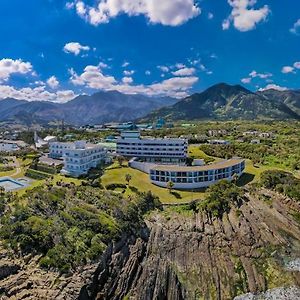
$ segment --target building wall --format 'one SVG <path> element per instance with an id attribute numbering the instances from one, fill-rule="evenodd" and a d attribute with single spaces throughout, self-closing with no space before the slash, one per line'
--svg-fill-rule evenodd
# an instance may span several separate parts
<path id="1" fill-rule="evenodd" d="M 137 138 L 133 139 L 129 138 L 123 139 L 122 138 L 117 140 L 117 154 L 127 157 L 138 157 L 147 159 L 152 158 L 156 158 L 160 160 L 165 160 L 166 163 L 178 162 L 178 160 L 184 160 L 187 156 L 187 151 L 188 145 L 187 140 L 181 139 L 139 139 Z"/>
<path id="2" fill-rule="evenodd" d="M 155 167 L 151 168 L 149 176 L 152 183 L 159 186 L 163 187 L 167 187 L 167 183 L 171 180 L 174 184 L 173 189 L 196 189 L 210 186 L 223 179 L 232 180 L 235 174 L 241 176 L 244 170 L 245 166 L 245 162 L 241 161 L 240 163 L 224 168 L 217 164 L 215 169 L 206 170 L 200 171 L 199 170 L 195 171 L 169 171 L 167 165 L 165 170 L 161 170 L 161 165 L 160 170 L 156 170 Z"/>
<path id="3" fill-rule="evenodd" d="M 16 151 L 20 149 L 21 148 L 17 147 L 19 146 L 13 143 L 0 143 L 0 153 L 1 151 L 3 152 Z"/>

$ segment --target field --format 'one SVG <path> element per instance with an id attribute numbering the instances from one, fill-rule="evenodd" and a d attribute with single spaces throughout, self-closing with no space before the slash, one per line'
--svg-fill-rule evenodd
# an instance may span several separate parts
<path id="1" fill-rule="evenodd" d="M 145 192 L 150 191 L 154 194 L 159 197 L 161 202 L 166 204 L 173 203 L 184 203 L 189 202 L 193 200 L 197 200 L 205 198 L 206 192 L 175 191 L 171 194 L 168 190 L 154 185 L 150 182 L 148 174 L 146 174 L 140 171 L 130 168 L 126 165 L 121 167 L 116 163 L 106 169 L 104 174 L 101 178 L 101 183 L 105 186 L 109 184 L 116 183 L 126 184 L 125 175 L 130 174 L 132 178 L 129 185 L 137 188 L 141 192 Z M 131 189 L 127 187 L 125 191 L 125 196 L 129 196 L 130 194 L 134 193 Z"/>

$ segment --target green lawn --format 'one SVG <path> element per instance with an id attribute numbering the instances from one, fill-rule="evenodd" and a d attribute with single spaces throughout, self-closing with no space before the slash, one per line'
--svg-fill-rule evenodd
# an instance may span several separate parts
<path id="1" fill-rule="evenodd" d="M 130 186 L 136 187 L 139 191 L 144 192 L 150 191 L 154 194 L 159 197 L 162 203 L 183 203 L 198 199 L 203 199 L 207 193 L 203 192 L 179 191 L 175 190 L 173 194 L 172 194 L 166 189 L 154 185 L 150 183 L 149 175 L 137 170 L 130 168 L 127 165 L 120 168 L 116 162 L 110 167 L 107 168 L 104 174 L 101 178 L 101 181 L 104 186 L 114 183 L 119 183 L 126 184 L 125 176 L 127 173 L 131 175 L 132 178 L 130 182 Z M 125 192 L 125 196 L 130 196 L 133 192 L 128 187 Z"/>

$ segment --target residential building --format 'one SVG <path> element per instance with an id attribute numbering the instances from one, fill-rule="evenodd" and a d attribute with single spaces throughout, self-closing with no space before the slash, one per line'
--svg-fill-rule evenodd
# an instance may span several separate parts
<path id="1" fill-rule="evenodd" d="M 28 145 L 25 142 L 21 141 L 4 140 L 0 140 L 0 152 L 8 152 L 20 150 L 20 149 L 25 147 Z"/>
<path id="2" fill-rule="evenodd" d="M 123 131 L 120 138 L 117 139 L 117 154 L 127 157 L 136 157 L 148 162 L 173 163 L 185 163 L 187 154 L 188 143 L 186 139 L 174 138 L 165 138 L 161 139 L 155 138 L 141 138 L 139 131 Z"/>
<path id="3" fill-rule="evenodd" d="M 209 140 L 208 143 L 211 144 L 227 145 L 231 144 L 230 143 L 229 141 L 225 140 Z"/>

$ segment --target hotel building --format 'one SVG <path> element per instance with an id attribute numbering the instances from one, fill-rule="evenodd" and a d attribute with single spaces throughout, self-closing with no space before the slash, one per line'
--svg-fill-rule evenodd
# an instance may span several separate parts
<path id="1" fill-rule="evenodd" d="M 163 187 L 167 187 L 169 181 L 173 182 L 175 189 L 197 189 L 207 187 L 223 179 L 231 181 L 235 175 L 241 176 L 245 168 L 245 160 L 237 158 L 232 159 L 226 160 L 216 163 L 206 165 L 198 166 L 186 166 L 164 165 L 153 165 L 149 167 L 149 174 L 151 182 L 156 185 Z"/>
<path id="2" fill-rule="evenodd" d="M 50 143 L 50 151 L 49 156 L 52 158 L 63 158 L 64 162 L 64 166 L 61 172 L 62 174 L 77 177 L 84 174 L 88 173 L 91 168 L 96 167 L 99 163 L 103 162 L 107 162 L 107 153 L 106 149 L 99 145 L 93 144 L 89 144 L 84 141 L 77 141 L 73 143 L 60 143 L 58 142 Z"/>
<path id="3" fill-rule="evenodd" d="M 170 163 L 179 164 L 185 163 L 187 154 L 188 143 L 186 139 L 181 139 L 165 138 L 161 139 L 155 138 L 141 138 L 139 131 L 125 131 L 121 133 L 121 137 L 117 139 L 117 154 L 126 157 L 135 157 L 146 162 L 172 164 Z"/>

